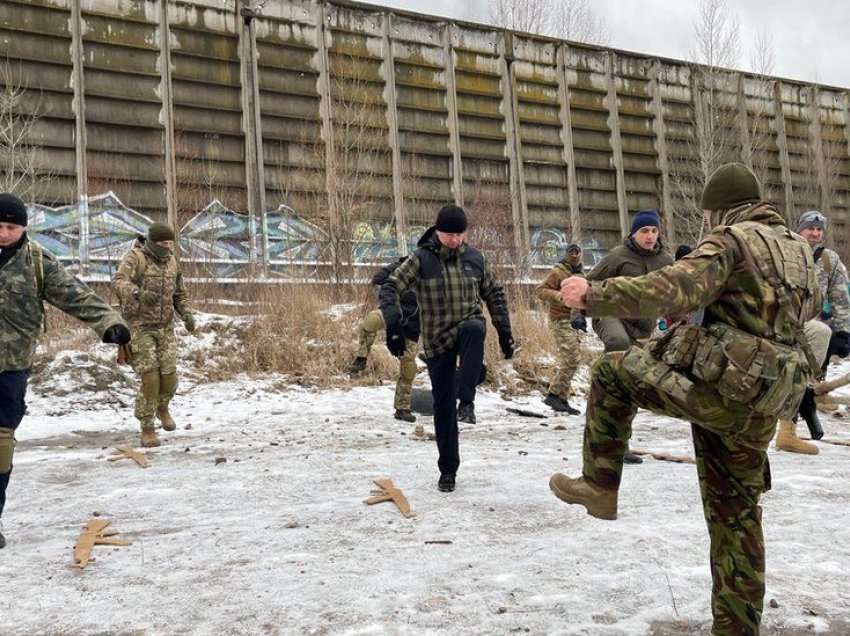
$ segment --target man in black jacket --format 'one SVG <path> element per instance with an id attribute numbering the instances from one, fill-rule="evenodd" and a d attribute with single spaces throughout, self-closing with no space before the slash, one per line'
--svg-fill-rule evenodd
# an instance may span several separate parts
<path id="1" fill-rule="evenodd" d="M 511 358 L 515 350 L 504 291 L 492 275 L 482 253 L 464 243 L 468 221 L 464 209 L 454 205 L 446 205 L 439 212 L 435 225 L 427 230 L 418 242 L 419 248 L 395 270 L 381 289 L 380 304 L 386 324 L 387 346 L 393 355 L 400 356 L 405 352 L 405 335 L 403 327 L 403 314 L 399 306 L 399 295 L 408 290 L 415 290 L 420 309 L 423 345 L 432 387 L 435 430 L 439 454 L 438 465 L 441 475 L 437 486 L 441 491 L 449 492 L 455 489 L 455 476 L 460 463 L 458 445 L 458 420 L 474 423 L 474 394 L 482 370 L 486 327 L 480 302 L 486 302 L 493 323 L 499 335 L 499 343 L 505 358 Z M 456 373 L 460 376 L 457 389 L 455 384 Z M 456 407 L 456 395 L 461 405 Z"/>
<path id="2" fill-rule="evenodd" d="M 399 356 L 400 364 L 394 399 L 395 418 L 403 421 L 414 422 L 416 419 L 411 410 L 411 398 L 412 384 L 417 373 L 416 357 L 420 329 L 419 322 L 419 309 L 415 292 L 408 290 L 401 295 L 401 322 L 405 340 L 404 352 Z M 350 375 L 357 375 L 365 369 L 369 352 L 378 333 L 385 329 L 384 319 L 381 311 L 376 309 L 367 314 L 361 322 L 359 328 L 359 347 L 355 358 L 347 370 Z M 394 270 L 404 262 L 407 257 L 403 257 L 381 268 L 372 278 L 372 284 L 380 289 Z"/>

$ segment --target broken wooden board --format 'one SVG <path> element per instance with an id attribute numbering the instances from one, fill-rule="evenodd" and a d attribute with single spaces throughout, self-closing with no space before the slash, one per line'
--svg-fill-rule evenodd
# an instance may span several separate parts
<path id="1" fill-rule="evenodd" d="M 510 413 L 526 417 L 530 417 L 542 419 L 546 419 L 549 417 L 547 415 L 534 411 L 521 408 L 510 407 L 506 407 L 506 411 Z"/>
<path id="2" fill-rule="evenodd" d="M 821 439 L 817 441 L 820 443 L 824 443 L 833 445 L 850 447 L 850 441 L 840 440 Z"/>
<path id="3" fill-rule="evenodd" d="M 377 479 L 372 482 L 378 486 L 378 489 L 372 491 L 373 496 L 365 500 L 364 503 L 371 505 L 387 501 L 393 501 L 396 505 L 404 517 L 409 518 L 415 516 L 411 511 L 409 503 L 403 492 L 394 485 L 391 479 Z"/>
<path id="4" fill-rule="evenodd" d="M 128 446 L 120 446 L 116 448 L 116 452 L 113 456 L 108 458 L 109 461 L 116 461 L 124 459 L 133 459 L 141 468 L 148 468 L 151 464 L 144 454 Z"/>
<path id="5" fill-rule="evenodd" d="M 815 395 L 818 396 L 824 395 L 836 389 L 850 384 L 850 373 L 848 373 L 829 381 L 825 381 L 817 383 L 814 388 Z"/>
<path id="6" fill-rule="evenodd" d="M 110 521 L 98 519 L 92 519 L 86 525 L 74 547 L 74 562 L 73 566 L 82 569 L 87 565 L 91 558 L 91 551 L 95 545 L 107 545 L 126 546 L 131 545 L 131 542 L 111 538 L 119 532 L 115 531 L 105 532 L 106 528 L 110 525 Z"/>
<path id="7" fill-rule="evenodd" d="M 646 455 L 660 461 L 666 461 L 676 463 L 683 463 L 696 464 L 696 462 L 693 458 L 686 456 L 678 456 L 666 453 L 646 451 L 647 450 L 641 450 L 631 449 L 631 452 L 637 455 L 642 456 Z"/>

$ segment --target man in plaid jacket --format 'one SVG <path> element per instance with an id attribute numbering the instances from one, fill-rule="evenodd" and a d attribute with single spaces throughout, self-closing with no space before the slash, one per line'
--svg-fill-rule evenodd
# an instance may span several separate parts
<path id="1" fill-rule="evenodd" d="M 392 355 L 401 356 L 406 348 L 399 304 L 399 295 L 407 289 L 415 290 L 420 306 L 421 335 L 432 388 L 435 432 L 439 455 L 438 465 L 441 475 L 437 487 L 445 493 L 455 489 L 455 476 L 460 463 L 458 445 L 458 420 L 475 424 L 474 407 L 475 387 L 482 369 L 486 328 L 481 303 L 485 302 L 499 337 L 499 343 L 506 360 L 513 356 L 514 346 L 504 289 L 494 278 L 482 253 L 465 243 L 467 220 L 464 210 L 456 205 L 446 205 L 439 211 L 435 225 L 428 229 L 418 242 L 419 248 L 395 270 L 381 289 L 380 306 L 386 323 L 387 345 Z M 457 395 L 461 405 L 455 403 L 455 373 L 459 375 Z"/>

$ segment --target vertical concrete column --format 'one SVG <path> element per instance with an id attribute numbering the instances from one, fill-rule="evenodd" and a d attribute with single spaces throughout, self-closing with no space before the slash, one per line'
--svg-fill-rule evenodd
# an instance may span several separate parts
<path id="1" fill-rule="evenodd" d="M 616 193 L 621 231 L 623 235 L 627 235 L 630 227 L 627 206 L 622 149 L 615 80 L 614 76 L 615 54 L 609 51 L 606 57 L 607 99 L 608 117 L 608 123 L 610 134 L 610 144 L 612 151 L 612 156 L 616 177 Z"/>
<path id="2" fill-rule="evenodd" d="M 255 15 L 253 0 L 243 0 L 244 5 L 240 10 L 240 19 L 238 23 L 242 110 L 245 145 L 245 161 L 247 188 L 251 266 L 258 264 L 258 256 L 262 259 L 261 263 L 263 274 L 267 271 L 268 260 L 263 152 L 255 26 Z M 259 236 L 256 230 L 259 223 Z"/>
<path id="3" fill-rule="evenodd" d="M 449 134 L 449 145 L 452 156 L 452 188 L 455 204 L 460 206 L 464 206 L 464 199 L 462 169 L 462 160 L 460 144 L 459 121 L 458 115 L 453 42 L 454 25 L 448 22 L 443 29 L 443 48 L 445 59 L 447 126 Z"/>
<path id="4" fill-rule="evenodd" d="M 176 189 L 176 150 L 174 124 L 170 31 L 168 11 L 169 0 L 160 0 L 159 27 L 160 49 L 159 68 L 161 76 L 160 89 L 162 104 L 162 108 L 160 116 L 163 127 L 164 145 L 164 163 L 167 217 L 169 225 L 175 230 L 175 235 L 179 231 L 177 215 Z M 179 256 L 179 235 L 175 247 L 175 254 Z"/>
<path id="5" fill-rule="evenodd" d="M 819 191 L 819 207 L 824 213 L 828 213 L 830 202 L 830 187 L 828 171 L 826 160 L 826 148 L 824 142 L 820 114 L 820 95 L 818 87 L 811 85 L 808 89 L 808 114 L 809 124 L 808 129 L 810 142 L 809 144 L 810 152 L 814 154 Z"/>
<path id="6" fill-rule="evenodd" d="M 329 35 L 326 23 L 326 12 L 323 0 L 316 2 L 314 15 L 317 28 L 317 53 L 319 69 L 318 88 L 320 99 L 319 109 L 322 125 L 322 137 L 325 153 L 325 176 L 328 210 L 328 231 L 330 239 L 330 249 L 334 280 L 340 280 L 338 247 L 339 223 L 337 180 L 337 163 L 333 123 L 333 104 L 331 92 L 331 83 L 328 56 Z"/>
<path id="7" fill-rule="evenodd" d="M 850 158 L 850 93 L 845 92 L 843 96 L 844 131 L 847 144 L 847 150 L 848 158 Z"/>
<path id="8" fill-rule="evenodd" d="M 389 134 L 389 140 L 392 159 L 392 170 L 395 227 L 398 251 L 402 254 L 407 254 L 406 227 L 402 173 L 403 173 L 400 148 L 394 58 L 391 33 L 392 21 L 392 14 L 384 14 L 382 28 L 382 45 L 384 81 L 384 97 Z"/>
<path id="9" fill-rule="evenodd" d="M 556 74 L 558 85 L 559 119 L 561 130 L 562 158 L 565 164 L 568 192 L 569 217 L 571 234 L 569 239 L 573 242 L 580 242 L 582 234 L 574 150 L 569 86 L 567 72 L 568 44 L 562 43 L 557 46 L 556 63 Z"/>
<path id="10" fill-rule="evenodd" d="M 753 169 L 753 150 L 751 137 L 748 120 L 748 112 L 744 87 L 745 79 L 743 73 L 737 73 L 737 94 L 736 98 L 737 108 L 736 119 L 741 141 L 741 159 L 749 168 Z"/>
<path id="11" fill-rule="evenodd" d="M 777 137 L 777 145 L 779 152 L 779 158 L 784 189 L 785 218 L 791 223 L 796 215 L 793 202 L 793 188 L 791 174 L 783 107 L 782 88 L 782 81 L 776 80 L 773 85 L 775 117 L 774 115 L 774 124 Z"/>
<path id="12" fill-rule="evenodd" d="M 655 136 L 655 144 L 658 160 L 658 166 L 661 173 L 661 202 L 666 233 L 669 242 L 673 243 L 676 239 L 676 232 L 672 199 L 672 193 L 665 125 L 663 103 L 659 80 L 661 73 L 661 60 L 655 60 L 650 70 L 649 83 L 649 91 L 652 98 L 651 106 L 653 113 L 653 128 Z"/>
<path id="13" fill-rule="evenodd" d="M 499 56 L 500 72 L 503 90 L 503 102 L 506 136 L 506 149 L 509 159 L 512 218 L 514 229 L 514 241 L 518 259 L 524 259 L 528 252 L 528 225 L 526 195 L 522 161 L 522 154 L 516 93 L 516 83 L 513 63 L 513 42 L 511 33 L 503 30 L 499 45 Z"/>
<path id="14" fill-rule="evenodd" d="M 79 216 L 79 249 L 80 271 L 83 275 L 87 273 L 89 262 L 89 216 L 87 178 L 87 163 L 86 159 L 87 145 L 85 113 L 85 93 L 83 43 L 82 37 L 83 32 L 81 0 L 71 0 L 71 30 L 72 36 L 71 53 L 73 65 L 72 76 L 73 96 L 72 109 L 75 115 L 75 163 Z"/>

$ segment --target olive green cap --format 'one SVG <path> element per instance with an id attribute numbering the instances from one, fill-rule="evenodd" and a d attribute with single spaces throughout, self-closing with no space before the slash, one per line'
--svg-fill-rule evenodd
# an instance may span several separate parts
<path id="1" fill-rule="evenodd" d="M 761 188 L 756 176 L 748 167 L 740 163 L 728 163 L 716 169 L 708 179 L 702 195 L 701 208 L 709 210 L 722 210 L 729 209 L 743 203 L 759 201 L 762 199 Z"/>

